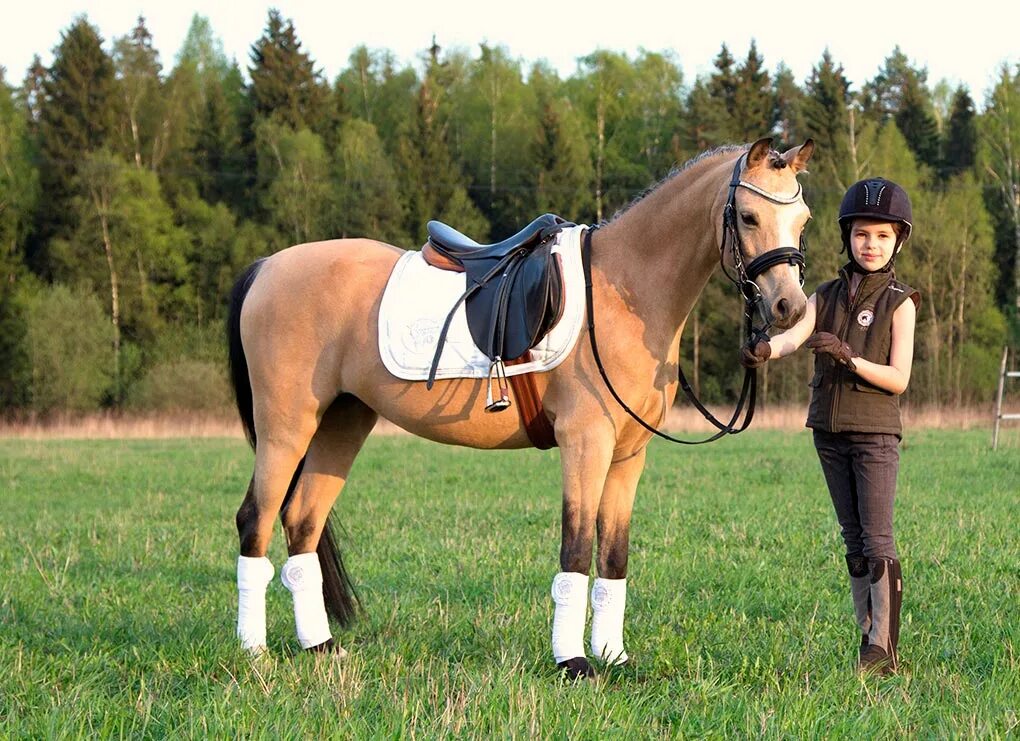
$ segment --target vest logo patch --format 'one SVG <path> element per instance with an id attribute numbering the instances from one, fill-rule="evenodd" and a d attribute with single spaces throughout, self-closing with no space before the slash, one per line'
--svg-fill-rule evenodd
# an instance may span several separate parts
<path id="1" fill-rule="evenodd" d="M 874 320 L 874 314 L 872 310 L 868 309 L 863 309 L 857 316 L 857 321 L 860 326 L 866 328 L 872 324 Z"/>

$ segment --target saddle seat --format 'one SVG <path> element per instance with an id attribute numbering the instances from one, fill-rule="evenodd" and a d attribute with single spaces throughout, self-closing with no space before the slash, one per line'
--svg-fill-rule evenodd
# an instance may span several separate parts
<path id="1" fill-rule="evenodd" d="M 500 411 L 510 406 L 504 363 L 520 359 L 544 337 L 560 318 L 563 305 L 563 282 L 559 260 L 552 252 L 556 234 L 573 224 L 553 214 L 544 214 L 512 237 L 494 244 L 482 245 L 449 226 L 437 221 L 428 222 L 429 238 L 421 253 L 427 262 L 437 268 L 466 273 L 466 289 L 451 310 L 440 334 L 428 381 L 428 388 L 432 387 L 450 323 L 460 303 L 464 301 L 468 327 L 475 344 L 491 361 L 487 411 Z M 497 380 L 501 398 L 493 402 L 491 396 L 491 380 Z"/>
<path id="2" fill-rule="evenodd" d="M 537 218 L 516 234 L 498 243 L 483 245 L 443 222 L 432 220 L 427 223 L 428 241 L 423 249 L 423 255 L 428 263 L 437 268 L 464 272 L 464 261 L 499 259 L 518 248 L 527 249 L 545 241 L 570 224 L 560 217 L 547 213 Z"/>

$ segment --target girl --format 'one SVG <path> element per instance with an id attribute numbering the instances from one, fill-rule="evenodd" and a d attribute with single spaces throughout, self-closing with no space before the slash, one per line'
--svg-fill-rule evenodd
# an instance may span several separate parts
<path id="1" fill-rule="evenodd" d="M 815 351 L 815 368 L 807 426 L 813 429 L 814 441 L 844 539 L 855 614 L 861 633 L 858 669 L 886 674 L 896 670 L 902 579 L 893 533 L 893 505 L 899 461 L 898 447 L 902 430 L 898 398 L 908 385 L 911 370 L 916 312 L 920 293 L 895 279 L 893 268 L 895 258 L 913 229 L 910 199 L 901 186 L 881 178 L 858 181 L 848 189 L 841 203 L 838 221 L 849 260 L 836 279 L 821 284 L 809 300 L 805 315 L 795 326 L 767 341 L 761 338 L 742 349 L 741 363 L 749 367 L 761 366 L 770 358 L 787 356 L 805 343 Z"/>

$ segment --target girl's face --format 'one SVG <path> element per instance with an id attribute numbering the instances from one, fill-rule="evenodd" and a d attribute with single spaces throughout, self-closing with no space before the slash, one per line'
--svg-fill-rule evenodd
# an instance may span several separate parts
<path id="1" fill-rule="evenodd" d="M 850 244 L 852 252 L 854 258 L 861 267 L 870 272 L 880 270 L 886 266 L 893 257 L 897 239 L 897 234 L 892 223 L 862 219 L 856 219 L 852 225 L 850 235 Z"/>

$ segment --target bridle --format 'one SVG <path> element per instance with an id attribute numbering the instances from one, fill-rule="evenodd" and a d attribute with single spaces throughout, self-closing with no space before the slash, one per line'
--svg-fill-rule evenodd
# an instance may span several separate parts
<path id="1" fill-rule="evenodd" d="M 783 246 L 769 250 L 758 256 L 745 266 L 742 253 L 743 247 L 736 221 L 735 195 L 737 187 L 743 187 L 772 202 L 781 205 L 791 205 L 802 200 L 802 188 L 799 182 L 794 196 L 775 195 L 739 178 L 746 157 L 744 153 L 736 161 L 728 188 L 728 198 L 723 210 L 723 227 L 720 248 L 720 264 L 725 275 L 738 289 L 745 301 L 744 314 L 747 338 L 768 339 L 767 331 L 772 327 L 771 313 L 755 280 L 770 268 L 784 263 L 798 266 L 801 286 L 805 280 L 803 275 L 805 246 L 802 234 L 799 247 Z M 718 431 L 706 439 L 691 441 L 673 437 L 651 426 L 629 408 L 616 391 L 609 379 L 599 354 L 596 340 L 591 269 L 591 236 L 599 227 L 594 225 L 585 232 L 582 250 L 582 263 L 585 277 L 588 329 L 594 359 L 602 377 L 613 397 L 629 415 L 647 430 L 660 437 L 675 443 L 693 445 L 711 442 L 727 434 L 737 434 L 747 429 L 753 418 L 756 403 L 757 371 L 753 368 L 746 368 L 741 391 L 733 414 L 727 423 L 721 422 L 699 401 L 678 363 L 678 380 L 688 399 Z M 730 248 L 735 275 L 731 275 L 725 263 L 726 248 Z M 753 318 L 756 313 L 762 317 L 763 328 L 753 327 Z M 738 428 L 737 421 L 742 413 L 744 417 Z"/>
<path id="2" fill-rule="evenodd" d="M 800 285 L 804 284 L 805 244 L 802 234 L 799 247 L 783 246 L 762 253 L 745 266 L 742 257 L 743 247 L 736 221 L 735 195 L 737 187 L 742 187 L 774 203 L 781 205 L 791 205 L 802 201 L 802 185 L 797 181 L 797 191 L 791 196 L 779 196 L 740 179 L 740 174 L 746 155 L 742 155 L 735 164 L 728 188 L 728 198 L 723 210 L 723 230 L 720 248 L 720 264 L 725 275 L 738 289 L 745 300 L 746 313 L 757 311 L 763 322 L 763 326 L 758 332 L 765 333 L 772 326 L 770 310 L 764 304 L 760 289 L 755 281 L 765 272 L 774 266 L 785 263 L 798 266 Z M 730 245 L 731 257 L 736 275 L 731 275 L 725 263 L 726 244 Z"/>

